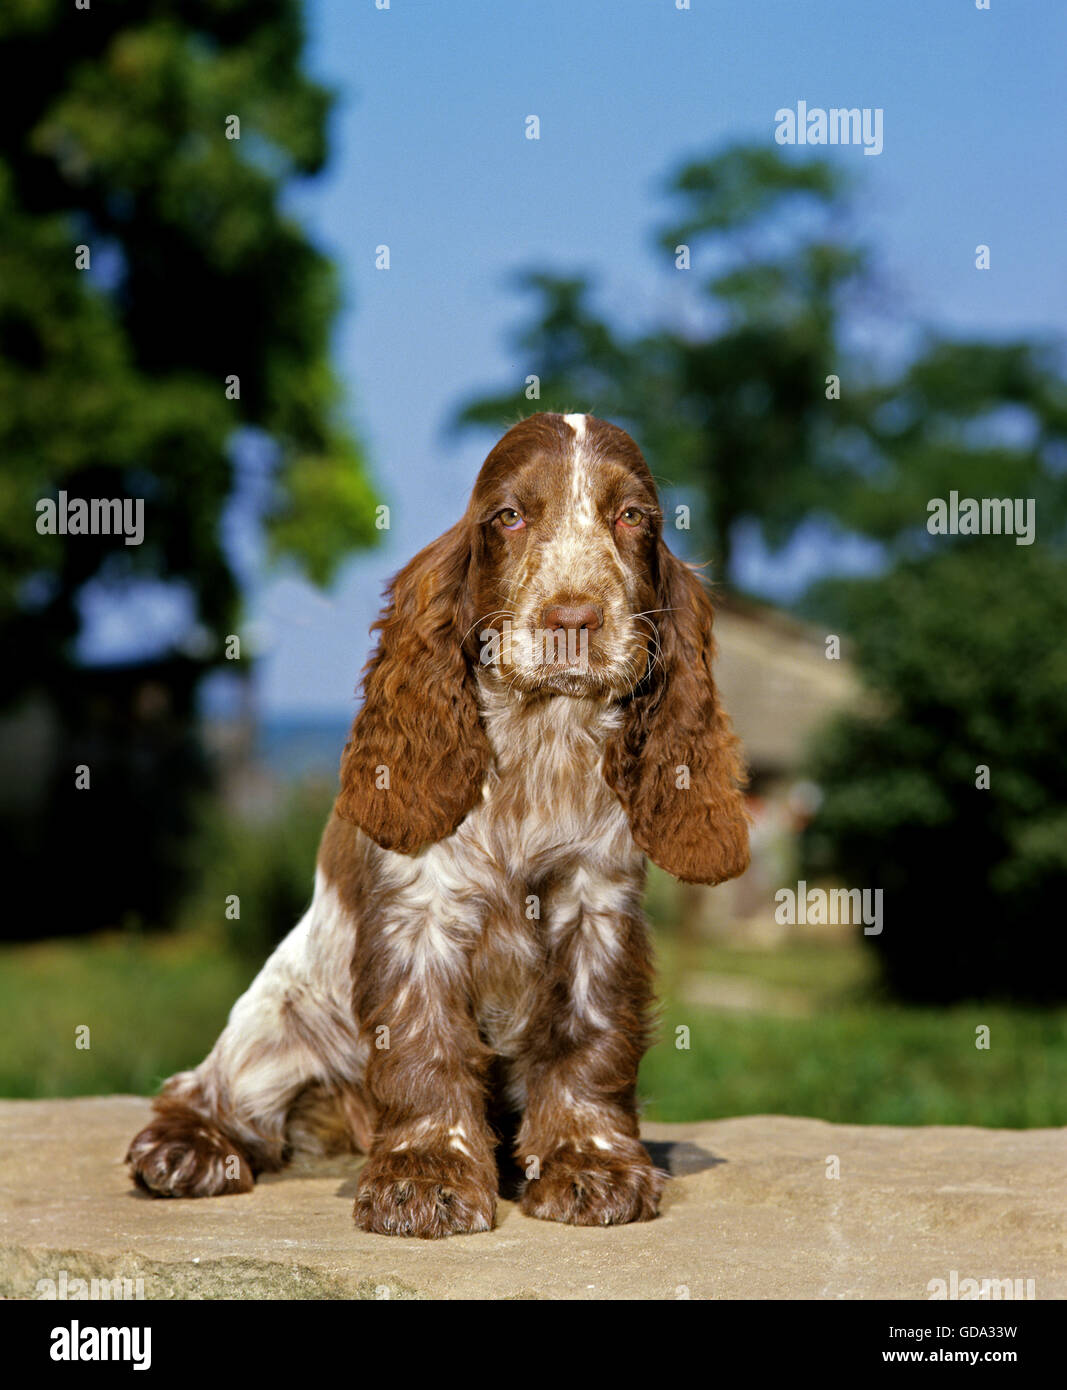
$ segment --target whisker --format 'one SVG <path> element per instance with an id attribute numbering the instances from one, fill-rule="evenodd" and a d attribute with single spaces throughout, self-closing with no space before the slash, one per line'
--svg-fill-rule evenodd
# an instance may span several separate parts
<path id="1" fill-rule="evenodd" d="M 510 610 L 505 609 L 491 610 L 478 617 L 461 639 L 461 645 L 467 638 L 474 629 L 491 618 L 502 614 L 515 620 L 515 615 Z"/>
<path id="2" fill-rule="evenodd" d="M 509 587 L 511 588 L 527 590 L 531 587 L 530 581 L 525 581 L 514 579 L 502 582 L 496 586 L 501 593 L 506 593 Z"/>

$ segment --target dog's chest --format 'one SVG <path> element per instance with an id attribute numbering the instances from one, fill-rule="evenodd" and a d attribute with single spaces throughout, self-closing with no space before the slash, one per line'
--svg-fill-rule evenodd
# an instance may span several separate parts
<path id="1" fill-rule="evenodd" d="M 453 835 L 413 857 L 380 851 L 379 875 L 389 894 L 381 909 L 390 943 L 412 974 L 463 972 L 480 1031 L 495 1052 L 515 1055 L 567 942 L 580 979 L 592 979 L 611 954 L 617 916 L 638 909 L 643 863 L 622 807 L 601 772 L 604 745 L 614 726 L 614 712 L 561 698 L 521 718 L 508 711 L 486 721 L 494 754 L 481 799 Z"/>
<path id="2" fill-rule="evenodd" d="M 610 939 L 613 914 L 634 898 L 642 860 L 633 843 L 625 813 L 601 775 L 604 734 L 610 731 L 610 720 L 567 708 L 574 702 L 560 701 L 559 708 L 544 709 L 536 720 L 489 726 L 498 761 L 487 781 L 483 802 L 464 827 L 477 841 L 484 863 L 492 865 L 478 940 L 471 959 L 472 995 L 482 1036 L 496 1052 L 512 1056 L 519 1047 L 540 990 L 551 975 L 553 954 L 567 937 L 588 932 L 595 951 Z"/>
<path id="3" fill-rule="evenodd" d="M 604 749 L 617 717 L 612 709 L 560 696 L 530 710 L 506 707 L 489 711 L 486 722 L 495 761 L 483 790 L 483 803 L 476 814 L 479 827 L 497 857 L 502 857 L 513 874 L 524 870 L 534 879 L 581 859 L 625 858 L 632 843 L 623 809 L 601 774 Z"/>

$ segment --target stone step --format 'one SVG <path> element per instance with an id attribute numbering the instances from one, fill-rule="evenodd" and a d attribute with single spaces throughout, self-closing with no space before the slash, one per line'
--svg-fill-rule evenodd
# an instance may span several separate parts
<path id="1" fill-rule="evenodd" d="M 126 1144 L 150 1114 L 146 1099 L 121 1096 L 51 1101 L 0 1101 L 0 1294 L 10 1298 L 68 1297 L 106 1292 L 98 1281 L 126 1280 L 147 1299 L 282 1298 L 584 1299 L 929 1299 L 941 1286 L 949 1296 L 981 1291 L 983 1280 L 1013 1281 L 985 1286 L 990 1298 L 1031 1291 L 1038 1299 L 1067 1299 L 1067 1133 L 1058 1130 L 994 1131 L 975 1128 L 848 1126 L 801 1118 L 760 1116 L 686 1124 L 647 1124 L 643 1133 L 656 1161 L 673 1172 L 658 1220 L 606 1229 L 573 1228 L 529 1219 L 502 1200 L 493 1232 L 433 1242 L 364 1234 L 351 1221 L 359 1158 L 319 1160 L 261 1179 L 253 1193 L 198 1201 L 157 1200 L 134 1191 L 122 1162 Z"/>

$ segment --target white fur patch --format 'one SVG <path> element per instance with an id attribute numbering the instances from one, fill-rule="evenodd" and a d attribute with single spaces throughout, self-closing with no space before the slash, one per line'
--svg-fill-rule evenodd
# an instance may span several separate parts
<path id="1" fill-rule="evenodd" d="M 448 1131 L 449 1141 L 449 1147 L 460 1152 L 468 1157 L 472 1157 L 471 1153 L 466 1144 L 467 1135 L 462 1126 L 457 1124 L 450 1127 Z"/>
<path id="2" fill-rule="evenodd" d="M 289 1109 L 302 1089 L 311 1082 L 355 1080 L 363 1074 L 367 1046 L 360 1040 L 351 1007 L 350 970 L 357 925 L 324 875 L 317 873 L 313 901 L 302 919 L 276 949 L 248 989 L 235 1003 L 226 1026 L 209 1055 L 195 1071 L 173 1078 L 170 1094 L 202 1097 L 212 1109 L 225 1110 L 228 1123 L 238 1136 L 281 1142 Z"/>

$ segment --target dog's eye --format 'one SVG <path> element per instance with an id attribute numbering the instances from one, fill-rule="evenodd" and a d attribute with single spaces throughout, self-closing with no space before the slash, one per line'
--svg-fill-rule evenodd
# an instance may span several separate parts
<path id="1" fill-rule="evenodd" d="M 497 518 L 506 529 L 515 531 L 521 529 L 525 526 L 525 522 L 523 518 L 516 510 L 508 508 L 503 510 L 498 514 Z"/>
<path id="2" fill-rule="evenodd" d="M 619 524 L 632 528 L 639 526 L 644 518 L 645 514 L 641 509 L 634 507 L 630 507 L 621 513 L 618 519 Z"/>

